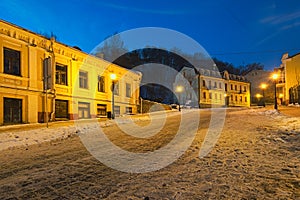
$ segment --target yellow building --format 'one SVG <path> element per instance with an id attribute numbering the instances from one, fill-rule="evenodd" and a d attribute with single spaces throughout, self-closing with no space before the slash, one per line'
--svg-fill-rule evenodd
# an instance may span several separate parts
<path id="1" fill-rule="evenodd" d="M 196 106 L 201 108 L 214 107 L 250 107 L 250 83 L 242 76 L 230 74 L 226 71 L 220 73 L 215 65 L 211 70 L 209 69 L 196 69 L 185 67 L 181 70 L 179 75 L 175 78 L 174 91 L 176 91 L 176 89 L 180 84 L 183 88 L 178 96 L 180 104 L 194 107 Z M 198 102 L 196 101 L 198 98 Z"/>
<path id="2" fill-rule="evenodd" d="M 112 74 L 116 74 L 114 98 L 115 105 L 114 110 L 116 115 L 128 113 L 136 113 L 139 102 L 139 87 L 141 79 L 141 73 L 128 70 L 83 52 L 77 48 L 67 46 L 52 39 L 47 38 L 19 27 L 4 21 L 0 21 L 0 64 L 0 124 L 29 123 L 44 122 L 48 119 L 52 121 L 60 119 L 70 119 L 93 118 L 107 116 L 107 112 L 112 112 L 112 93 L 111 89 L 112 83 L 110 76 Z"/>
<path id="3" fill-rule="evenodd" d="M 276 67 L 274 71 L 279 74 L 279 78 L 276 82 L 277 94 L 277 98 L 279 103 L 283 103 L 287 104 L 292 103 L 299 103 L 300 105 L 300 53 L 297 54 L 289 57 L 288 53 L 284 53 L 281 60 L 282 64 L 277 69 Z"/>

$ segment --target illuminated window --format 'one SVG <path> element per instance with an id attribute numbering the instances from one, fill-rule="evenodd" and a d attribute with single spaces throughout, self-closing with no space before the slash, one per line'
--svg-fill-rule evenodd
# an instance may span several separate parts
<path id="1" fill-rule="evenodd" d="M 97 104 L 97 117 L 106 116 L 107 112 L 107 105 L 101 104 Z"/>
<path id="2" fill-rule="evenodd" d="M 14 75 L 20 76 L 21 75 L 20 62 L 20 51 L 17 51 L 12 49 L 6 48 L 4 46 L 4 73 Z"/>

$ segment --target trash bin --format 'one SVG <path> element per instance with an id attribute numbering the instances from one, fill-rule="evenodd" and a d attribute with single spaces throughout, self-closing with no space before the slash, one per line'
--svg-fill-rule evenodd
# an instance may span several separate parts
<path id="1" fill-rule="evenodd" d="M 110 119 L 112 118 L 112 114 L 111 111 L 108 111 L 107 114 L 107 118 Z"/>

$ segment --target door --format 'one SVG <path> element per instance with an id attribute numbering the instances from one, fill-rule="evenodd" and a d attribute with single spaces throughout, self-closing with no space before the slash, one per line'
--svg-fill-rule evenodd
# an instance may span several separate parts
<path id="1" fill-rule="evenodd" d="M 90 105 L 89 103 L 79 102 L 78 105 L 78 115 L 79 119 L 90 118 Z"/>

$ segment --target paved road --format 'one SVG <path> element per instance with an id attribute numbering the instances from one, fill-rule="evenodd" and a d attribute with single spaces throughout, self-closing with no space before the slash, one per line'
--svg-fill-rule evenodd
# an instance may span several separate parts
<path id="1" fill-rule="evenodd" d="M 295 117 L 300 117 L 300 107 L 295 107 L 283 106 L 279 106 L 279 111 L 284 114 L 288 116 Z"/>
<path id="2" fill-rule="evenodd" d="M 156 171 L 144 173 L 132 173 L 124 172 L 108 167 L 93 157 L 83 145 L 79 137 L 73 136 L 67 139 L 54 141 L 38 145 L 30 146 L 27 150 L 21 147 L 1 151 L 0 158 L 1 162 L 0 169 L 0 199 L 210 199 L 295 199 L 300 198 L 300 166 L 299 149 L 294 145 L 299 144 L 299 138 L 289 133 L 280 132 L 281 136 L 274 125 L 274 120 L 264 116 L 246 113 L 230 109 L 227 113 L 224 129 L 217 143 L 209 154 L 203 158 L 199 159 L 199 152 L 205 139 L 208 128 L 211 123 L 211 110 L 194 111 L 193 112 L 200 112 L 200 123 L 195 137 L 187 151 L 172 164 Z M 166 120 L 165 126 L 158 133 L 147 138 L 132 136 L 124 133 L 116 126 L 112 126 L 103 128 L 107 138 L 122 149 L 135 153 L 154 152 L 166 146 L 175 138 L 181 119 L 181 115 L 170 115 Z M 142 120 L 134 122 L 143 127 L 148 126 L 152 121 Z M 187 119 L 195 121 L 196 113 L 190 112 Z M 145 160 L 143 169 L 147 168 L 147 164 L 151 165 L 151 160 Z"/>

